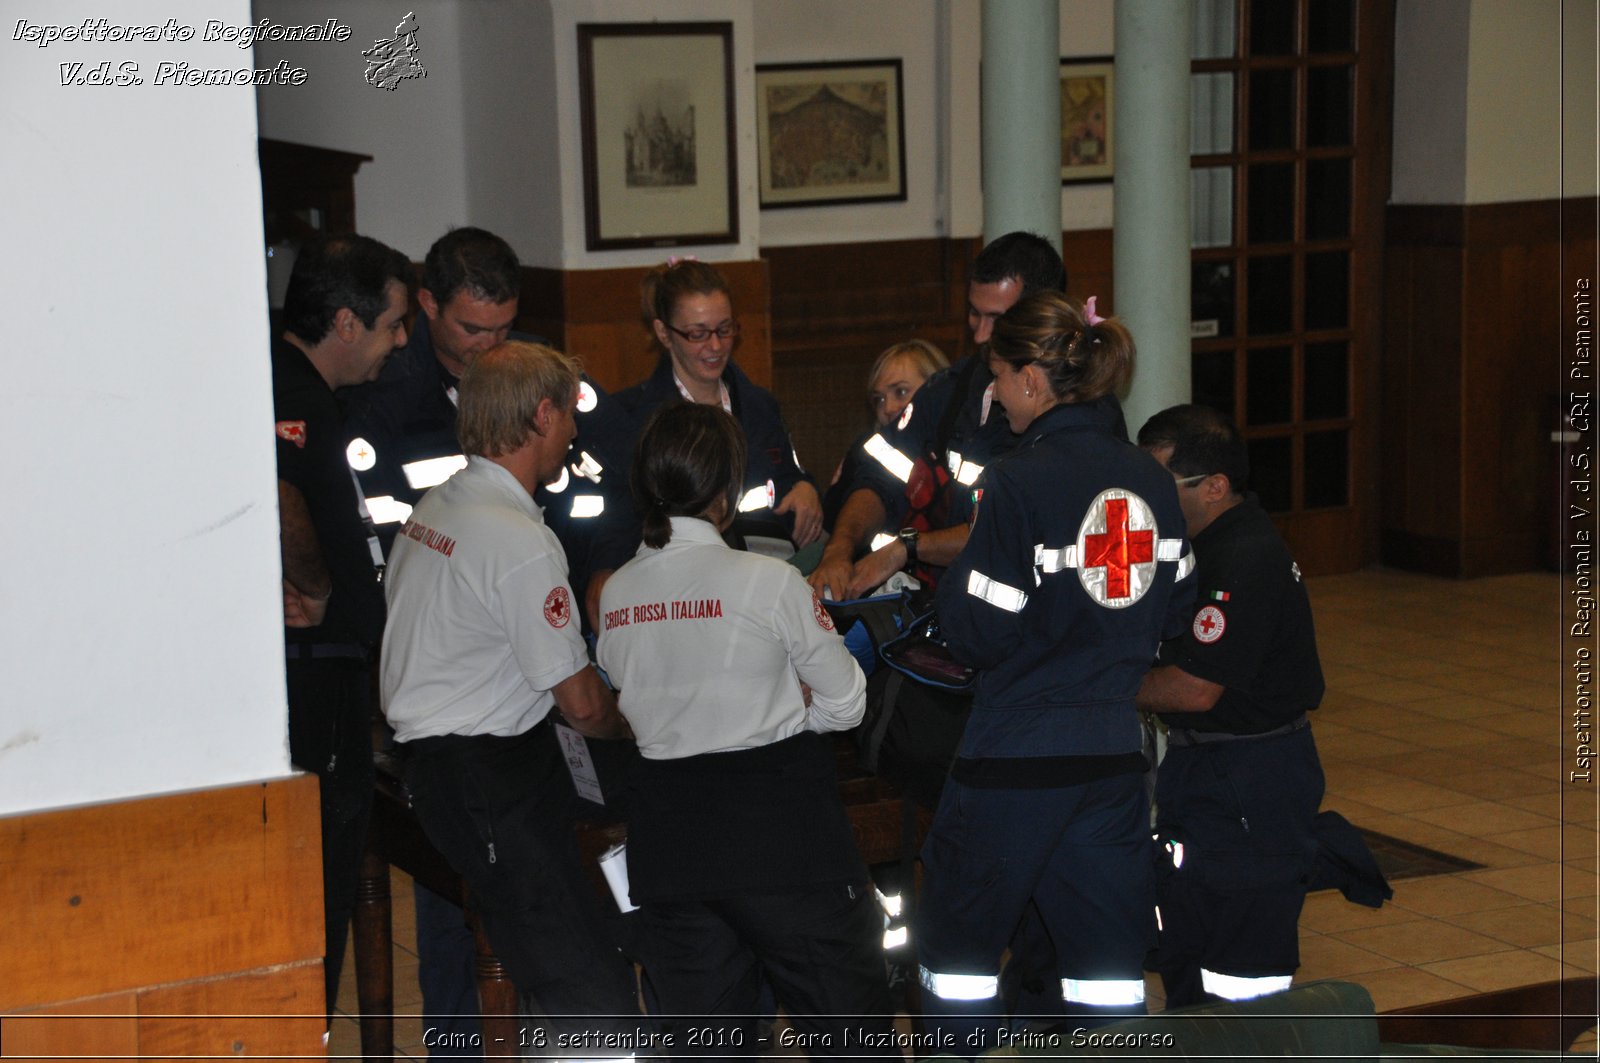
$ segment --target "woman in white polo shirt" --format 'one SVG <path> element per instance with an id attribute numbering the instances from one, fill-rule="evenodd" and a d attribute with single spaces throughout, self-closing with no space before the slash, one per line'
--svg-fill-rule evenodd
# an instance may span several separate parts
<path id="1" fill-rule="evenodd" d="M 599 661 L 620 689 L 619 706 L 635 733 L 643 759 L 636 776 L 628 843 L 631 899 L 643 909 L 637 949 L 679 1053 L 756 1055 L 753 1019 L 762 975 L 814 1054 L 877 1054 L 859 1032 L 888 1037 L 891 1013 L 879 943 L 883 922 L 837 790 L 834 755 L 820 733 L 853 727 L 864 710 L 865 679 L 801 575 L 788 564 L 727 547 L 720 534 L 736 513 L 744 466 L 744 435 L 733 418 L 715 405 L 680 403 L 661 408 L 644 427 L 635 456 L 632 485 L 643 519 L 644 545 L 603 589 Z"/>

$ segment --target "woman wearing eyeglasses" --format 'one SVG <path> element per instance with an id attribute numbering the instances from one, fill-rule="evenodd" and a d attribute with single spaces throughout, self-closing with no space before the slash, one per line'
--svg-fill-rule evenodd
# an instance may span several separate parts
<path id="1" fill-rule="evenodd" d="M 821 504 L 817 489 L 799 463 L 773 394 L 752 382 L 731 358 L 740 333 L 726 280 L 714 267 L 693 259 L 676 259 L 649 272 L 642 283 L 642 311 L 664 353 L 653 375 L 614 396 L 640 425 L 660 406 L 679 400 L 720 406 L 737 420 L 743 430 L 749 454 L 735 530 L 757 534 L 778 532 L 802 549 L 821 536 Z"/>

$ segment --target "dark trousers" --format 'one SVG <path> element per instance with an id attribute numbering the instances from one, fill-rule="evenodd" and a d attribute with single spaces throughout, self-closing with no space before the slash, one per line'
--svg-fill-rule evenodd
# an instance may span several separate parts
<path id="1" fill-rule="evenodd" d="M 1314 825 L 1324 788 L 1324 776 L 1309 727 L 1286 734 L 1181 747 L 1172 744 L 1160 767 L 1157 788 L 1157 840 L 1162 846 L 1158 876 L 1163 929 L 1151 966 L 1162 974 L 1169 1008 L 1215 999 L 1202 989 L 1201 969 L 1245 980 L 1293 974 L 1299 964 L 1297 923 L 1318 851 Z"/>
<path id="2" fill-rule="evenodd" d="M 637 939 L 640 958 L 662 1010 L 660 1029 L 673 1037 L 673 1054 L 753 1058 L 759 1054 L 756 1026 L 762 982 L 770 985 L 798 1037 L 794 1042 L 816 1056 L 862 1056 L 899 1059 L 902 1053 L 869 1037 L 863 1046 L 860 1031 L 886 1038 L 893 1029 L 881 943 L 884 917 L 867 884 L 811 887 L 800 891 L 700 901 L 646 902 Z"/>
<path id="3" fill-rule="evenodd" d="M 423 1029 L 436 1031 L 437 1036 L 429 1039 L 429 1056 L 482 1057 L 482 1028 L 476 978 L 477 951 L 475 938 L 465 921 L 463 908 L 414 882 L 414 893 L 419 987 L 422 994 Z"/>
<path id="4" fill-rule="evenodd" d="M 517 738 L 447 736 L 404 745 L 404 777 L 418 818 L 428 838 L 472 889 L 474 903 L 494 950 L 530 1006 L 548 1017 L 552 1035 L 637 1030 L 637 992 L 633 971 L 616 946 L 613 928 L 603 916 L 596 890 L 581 869 L 571 818 L 571 788 L 558 749 L 541 726 Z"/>
<path id="5" fill-rule="evenodd" d="M 1155 898 L 1146 801 L 1140 774 L 1124 774 L 1081 785 L 1054 789 L 982 789 L 949 781 L 923 850 L 924 886 L 914 931 L 925 989 L 922 997 L 928 1029 L 956 1035 L 956 1051 L 971 1056 L 993 1045 L 1002 1020 L 998 981 L 1001 956 L 1032 902 L 1057 955 L 1057 978 L 1085 984 L 1076 997 L 1063 1001 L 1063 1010 L 1086 1025 L 1144 1012 L 1142 997 L 1143 962 L 1155 939 Z M 1136 1003 L 1092 1003 L 1100 986 L 1122 998 L 1136 981 Z"/>
<path id="6" fill-rule="evenodd" d="M 371 701 L 370 668 L 366 661 L 350 658 L 290 660 L 286 668 L 291 759 L 296 766 L 319 777 L 325 925 L 325 995 L 327 1015 L 332 1018 L 370 816 L 374 782 L 370 722 Z"/>

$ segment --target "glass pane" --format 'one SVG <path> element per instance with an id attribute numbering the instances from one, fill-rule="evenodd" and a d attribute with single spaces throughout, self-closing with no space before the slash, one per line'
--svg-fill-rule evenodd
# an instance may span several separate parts
<path id="1" fill-rule="evenodd" d="M 1247 355 L 1246 398 L 1246 424 L 1253 426 L 1291 423 L 1293 414 L 1293 380 L 1292 349 L 1288 347 L 1274 347 L 1250 350 Z"/>
<path id="2" fill-rule="evenodd" d="M 1191 170 L 1191 246 L 1197 248 L 1206 247 L 1229 246 L 1233 243 L 1233 172 L 1231 167 L 1206 167 Z"/>
<path id="3" fill-rule="evenodd" d="M 1302 415 L 1305 420 L 1317 420 L 1349 417 L 1349 356 L 1347 342 L 1306 344 L 1304 353 Z"/>
<path id="4" fill-rule="evenodd" d="M 1228 337 L 1235 334 L 1235 274 L 1233 261 L 1194 261 L 1191 267 L 1191 333 L 1195 338 Z M 1229 388 L 1231 389 L 1231 368 Z"/>
<path id="5" fill-rule="evenodd" d="M 1306 240 L 1346 239 L 1350 234 L 1351 197 L 1351 173 L 1352 161 L 1348 159 L 1313 159 L 1306 162 Z"/>
<path id="6" fill-rule="evenodd" d="M 1294 208 L 1294 181 L 1295 169 L 1293 164 L 1262 164 L 1250 166 L 1247 199 L 1248 243 L 1255 244 L 1290 242 L 1293 238 Z"/>
<path id="7" fill-rule="evenodd" d="M 1283 512 L 1291 509 L 1292 493 L 1292 443 L 1288 437 L 1248 440 L 1247 447 L 1250 468 L 1249 487 L 1256 492 L 1263 507 L 1270 512 Z"/>
<path id="8" fill-rule="evenodd" d="M 1250 53 L 1254 56 L 1294 54 L 1296 41 L 1296 18 L 1297 0 L 1250 0 Z"/>
<path id="9" fill-rule="evenodd" d="M 1191 56 L 1196 59 L 1232 57 L 1235 53 L 1236 29 L 1236 0 L 1193 0 L 1193 14 Z"/>
<path id="10" fill-rule="evenodd" d="M 1295 93 L 1295 71 L 1291 69 L 1278 70 L 1252 70 L 1249 75 L 1250 95 L 1249 112 L 1249 146 L 1251 150 L 1263 150 L 1294 147 Z"/>
<path id="11" fill-rule="evenodd" d="M 1348 447 L 1348 432 L 1342 430 L 1306 434 L 1304 441 L 1304 505 L 1307 509 L 1347 505 L 1349 497 L 1348 488 L 1349 470 Z"/>
<path id="12" fill-rule="evenodd" d="M 1316 54 L 1354 51 L 1355 0 L 1311 0 L 1308 6 L 1308 52 Z"/>
<path id="13" fill-rule="evenodd" d="M 1246 301 L 1248 308 L 1249 334 L 1259 336 L 1289 332 L 1292 326 L 1292 301 L 1293 281 L 1291 256 L 1286 255 L 1251 257 L 1248 268 Z"/>
<path id="14" fill-rule="evenodd" d="M 1347 66 L 1337 67 L 1313 67 L 1308 70 L 1306 120 L 1307 126 L 1306 143 L 1310 147 L 1333 146 L 1346 146 L 1352 143 L 1352 68 Z"/>
<path id="15" fill-rule="evenodd" d="M 1191 154 L 1214 154 L 1231 153 L 1234 149 L 1234 75 L 1230 72 L 1193 74 L 1191 90 Z"/>
<path id="16" fill-rule="evenodd" d="M 1305 263 L 1305 329 L 1310 330 L 1343 328 L 1348 324 L 1349 278 L 1349 253 L 1345 251 L 1306 254 Z"/>
<path id="17" fill-rule="evenodd" d="M 1192 402 L 1220 410 L 1231 419 L 1236 417 L 1234 397 L 1234 355 L 1231 350 L 1195 353 L 1192 358 Z"/>

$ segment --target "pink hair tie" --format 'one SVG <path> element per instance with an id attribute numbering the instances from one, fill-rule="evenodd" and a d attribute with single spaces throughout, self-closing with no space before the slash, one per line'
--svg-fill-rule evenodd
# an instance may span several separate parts
<path id="1" fill-rule="evenodd" d="M 697 257 L 693 255 L 687 255 L 683 256 L 669 256 L 667 263 L 669 268 L 674 267 L 681 262 L 692 261 L 697 261 Z"/>
<path id="2" fill-rule="evenodd" d="M 1084 304 L 1084 317 L 1088 326 L 1092 327 L 1101 323 L 1107 319 L 1096 313 L 1096 306 L 1097 296 L 1090 296 Z"/>

